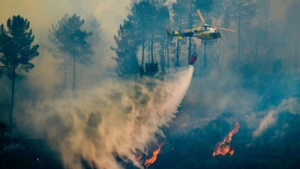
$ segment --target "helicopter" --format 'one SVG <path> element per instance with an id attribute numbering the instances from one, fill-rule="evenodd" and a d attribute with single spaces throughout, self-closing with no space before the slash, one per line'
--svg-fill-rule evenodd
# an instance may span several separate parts
<path id="1" fill-rule="evenodd" d="M 216 27 L 212 27 L 206 23 L 200 11 L 201 10 L 197 10 L 200 19 L 204 25 L 202 26 L 195 27 L 191 29 L 188 29 L 183 32 L 173 31 L 172 35 L 166 27 L 165 29 L 168 36 L 171 36 L 171 41 L 175 35 L 180 40 L 184 39 L 182 38 L 185 37 L 195 37 L 202 40 L 202 43 L 205 43 L 211 40 L 214 40 L 222 37 L 222 33 L 218 30 L 224 30 L 232 32 L 237 32 L 234 30 L 232 30 L 224 28 Z"/>

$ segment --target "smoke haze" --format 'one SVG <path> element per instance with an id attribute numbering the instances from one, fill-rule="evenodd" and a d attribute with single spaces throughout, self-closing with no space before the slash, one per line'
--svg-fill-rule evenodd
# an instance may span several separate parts
<path id="1" fill-rule="evenodd" d="M 143 152 L 145 147 L 152 142 L 156 142 L 155 134 L 163 135 L 161 127 L 168 125 L 175 116 L 177 109 L 189 86 L 193 72 L 193 68 L 191 65 L 188 69 L 184 69 L 173 75 L 169 73 L 164 81 L 149 79 L 142 82 L 119 82 L 111 80 L 106 81 L 103 86 L 86 91 L 81 91 L 78 98 L 74 100 L 72 96 L 66 96 L 61 99 L 53 100 L 46 100 L 45 102 L 37 104 L 36 108 L 31 109 L 34 119 L 35 128 L 40 135 L 46 136 L 54 147 L 61 153 L 64 164 L 68 168 L 81 169 L 81 160 L 92 161 L 97 167 L 115 169 L 121 168 L 115 158 L 116 155 L 126 161 L 130 159 L 137 167 L 143 168 L 138 161 L 136 161 L 135 153 L 139 151 Z"/>
<path id="2" fill-rule="evenodd" d="M 300 2 L 296 0 L 260 0 L 255 10 L 257 14 L 250 20 L 243 21 L 241 28 L 241 58 L 237 62 L 238 38 L 238 33 L 223 33 L 223 37 L 216 43 L 207 47 L 208 70 L 204 73 L 203 66 L 203 52 L 204 48 L 199 39 L 193 39 L 197 46 L 198 59 L 195 65 L 195 73 L 193 67 L 181 67 L 175 75 L 173 69 L 167 69 L 167 74 L 163 82 L 159 80 L 153 81 L 149 79 L 126 81 L 117 80 L 115 70 L 116 62 L 110 57 L 116 57 L 116 53 L 109 48 L 116 46 L 113 36 L 117 34 L 120 25 L 127 16 L 131 2 L 138 2 L 133 0 L 31 0 L 0 0 L 0 22 L 6 26 L 6 21 L 14 15 L 20 15 L 30 21 L 30 27 L 36 40 L 32 43 L 41 45 L 37 51 L 41 54 L 31 61 L 36 66 L 29 72 L 16 93 L 16 121 L 34 136 L 45 138 L 50 142 L 52 147 L 61 154 L 62 161 L 67 168 L 82 168 L 82 161 L 90 162 L 99 167 L 117 169 L 122 168 L 116 157 L 142 168 L 134 155 L 138 152 L 144 152 L 144 148 L 150 144 L 157 142 L 156 134 L 163 136 L 162 127 L 171 126 L 167 131 L 171 133 L 182 134 L 202 127 L 217 119 L 226 119 L 231 125 L 236 121 L 241 121 L 241 129 L 237 136 L 248 126 L 251 131 L 249 137 L 257 139 L 265 133 L 270 126 L 275 126 L 280 113 L 287 112 L 293 114 L 299 114 L 298 92 L 300 83 L 299 74 L 299 18 L 299 10 L 292 11 L 288 20 L 289 7 Z M 89 16 L 94 16 L 100 24 L 95 33 L 100 33 L 99 43 L 93 47 L 95 54 L 92 65 L 86 67 L 78 65 L 77 93 L 75 99 L 69 90 L 63 94 L 60 89 L 63 73 L 58 67 L 61 61 L 52 57 L 59 53 L 48 39 L 49 29 L 54 25 L 66 14 L 72 15 L 75 13 L 86 21 Z M 0 103 L 5 102 L 10 98 L 9 87 L 3 82 L 7 80 L 3 77 L 0 84 L 2 91 Z M 225 14 L 224 9 L 214 8 L 215 16 L 221 16 L 210 20 L 221 22 Z M 187 48 L 183 42 L 180 59 L 182 65 L 186 65 L 187 59 Z M 237 20 L 223 20 L 221 27 L 228 22 L 229 28 L 237 30 Z M 171 52 L 170 68 L 175 65 L 175 52 Z M 67 68 L 68 75 L 66 79 L 71 80 L 71 67 Z M 90 26 L 85 25 L 87 31 L 93 30 Z M 179 104 L 181 113 L 176 114 Z M 69 89 L 72 83 L 67 83 Z"/>
<path id="3" fill-rule="evenodd" d="M 297 110 L 299 110 L 300 106 L 297 101 L 298 100 L 294 98 L 290 98 L 282 101 L 277 107 L 272 110 L 269 111 L 269 112 L 261 121 L 258 128 L 254 131 L 253 136 L 256 137 L 257 137 L 262 134 L 262 132 L 268 128 L 268 127 L 276 122 L 276 117 L 277 117 L 279 113 L 286 112 L 292 113 L 293 114 L 297 113 Z"/>
<path id="4" fill-rule="evenodd" d="M 32 71 L 33 73 L 29 75 L 31 79 L 40 79 L 39 86 L 46 90 L 53 91 L 53 87 L 60 81 L 55 74 L 56 69 L 53 65 L 57 65 L 61 61 L 53 59 L 53 52 L 55 52 L 55 48 L 54 44 L 48 41 L 49 31 L 52 25 L 56 24 L 63 18 L 65 14 L 73 15 L 75 12 L 82 19 L 86 20 L 88 16 L 92 15 L 97 19 L 100 24 L 100 31 L 101 43 L 97 46 L 93 46 L 96 53 L 94 58 L 94 64 L 87 69 L 81 67 L 79 71 L 83 74 L 85 78 L 81 79 L 82 86 L 87 84 L 91 85 L 91 80 L 96 78 L 98 82 L 106 76 L 107 76 L 107 69 L 111 70 L 116 63 L 110 57 L 115 57 L 115 53 L 110 48 L 111 46 L 115 46 L 113 36 L 116 34 L 120 24 L 126 19 L 127 13 L 126 7 L 130 5 L 130 0 L 120 1 L 98 0 L 78 1 L 80 0 L 72 1 L 69 0 L 65 1 L 54 0 L 54 1 L 41 0 L 21 1 L 10 1 L 0 0 L 0 5 L 2 9 L 0 12 L 0 23 L 2 23 L 6 26 L 6 21 L 14 15 L 20 15 L 29 21 L 30 21 L 30 27 L 32 30 L 36 40 L 32 43 L 41 45 L 38 51 L 41 54 L 31 62 L 36 66 Z M 87 28 L 87 32 L 92 29 Z M 43 76 L 48 78 L 39 78 Z M 50 76 L 45 76 L 45 73 Z"/>

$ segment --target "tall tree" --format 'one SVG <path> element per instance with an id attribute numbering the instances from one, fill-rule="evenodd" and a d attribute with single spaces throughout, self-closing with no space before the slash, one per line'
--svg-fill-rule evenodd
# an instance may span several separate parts
<path id="1" fill-rule="evenodd" d="M 226 3 L 227 3 L 227 9 L 225 13 L 224 20 L 225 21 L 224 26 L 227 27 L 228 27 L 231 19 L 235 20 L 237 24 L 238 38 L 238 59 L 240 62 L 241 58 L 241 46 L 242 40 L 241 33 L 242 33 L 241 29 L 242 25 L 245 26 L 244 29 L 246 26 L 250 26 L 251 22 L 251 20 L 256 14 L 256 1 L 254 0 L 231 0 L 230 2 L 226 1 L 223 2 Z"/>
<path id="2" fill-rule="evenodd" d="M 187 29 L 190 27 L 189 22 L 188 24 L 190 13 L 190 7 L 191 3 L 187 3 L 186 1 L 182 0 L 177 0 L 173 3 L 172 3 L 173 21 L 173 29 L 176 29 L 180 31 L 182 28 Z M 177 40 L 176 49 L 175 66 L 175 67 L 179 67 L 180 48 L 181 47 L 179 43 L 180 42 L 178 38 Z"/>
<path id="3" fill-rule="evenodd" d="M 15 92 L 15 80 L 18 76 L 19 72 L 23 71 L 27 72 L 35 66 L 29 61 L 40 54 L 37 51 L 39 45 L 32 45 L 33 40 L 34 42 L 34 37 L 30 28 L 30 22 L 19 15 L 8 19 L 7 22 L 7 31 L 2 23 L 0 30 L 0 63 L 3 65 L 0 65 L 0 72 L 4 72 L 4 73 L 11 81 L 11 100 L 10 115 L 9 119 L 12 126 L 13 124 L 14 98 Z"/>
<path id="4" fill-rule="evenodd" d="M 160 47 L 160 62 L 161 70 L 164 71 L 165 67 L 165 49 L 166 45 L 168 48 L 168 43 L 169 43 L 165 33 L 164 29 L 170 22 L 170 15 L 169 10 L 166 5 L 160 5 L 162 6 L 158 7 L 156 14 L 160 19 L 157 22 L 157 30 L 156 35 L 158 39 Z"/>
<path id="5" fill-rule="evenodd" d="M 295 62 L 294 60 L 295 68 L 295 73 L 298 71 L 297 68 L 299 46 L 300 45 L 299 40 L 300 37 L 298 32 L 300 26 L 300 22 L 299 17 L 300 11 L 299 13 L 300 2 L 296 0 L 293 0 L 289 5 L 287 8 L 286 14 L 285 17 L 288 23 L 290 32 L 289 30 L 287 33 L 288 33 L 288 42 L 292 44 L 289 45 L 293 48 L 292 50 L 294 54 Z"/>
<path id="6" fill-rule="evenodd" d="M 138 49 L 141 49 L 141 62 L 140 71 L 144 72 L 145 54 L 148 50 L 148 58 L 146 66 L 146 72 L 154 72 L 158 71 L 158 65 L 156 55 L 158 53 L 160 57 L 161 66 L 164 70 L 164 55 L 165 32 L 164 29 L 168 23 L 170 18 L 169 11 L 164 1 L 154 0 L 148 1 L 144 0 L 133 4 L 131 8 L 131 13 L 127 16 L 128 20 L 124 20 L 124 24 L 120 26 L 117 37 L 115 35 L 115 41 L 117 45 L 117 48 L 111 48 L 116 52 L 117 56 L 116 60 L 118 63 L 118 74 L 121 75 L 127 74 L 131 74 L 137 71 L 136 62 L 138 65 L 137 54 Z"/>
<path id="7" fill-rule="evenodd" d="M 117 58 L 113 58 L 117 61 L 117 73 L 120 77 L 124 77 L 125 75 L 132 74 L 136 74 L 139 72 L 139 68 L 137 56 L 136 54 L 137 50 L 138 42 L 139 42 L 137 38 L 136 31 L 132 22 L 128 20 L 124 20 L 124 21 L 123 25 L 120 25 L 120 27 L 118 31 L 118 35 L 114 37 L 117 46 L 116 48 L 112 47 L 110 48 L 117 53 Z"/>
<path id="8" fill-rule="evenodd" d="M 80 17 L 75 14 L 69 17 L 67 13 L 58 23 L 57 25 L 52 25 L 50 32 L 49 40 L 57 45 L 57 48 L 66 55 L 72 58 L 73 72 L 72 92 L 74 93 L 76 85 L 76 66 L 78 63 L 88 66 L 86 65 L 92 64 L 91 55 L 95 54 L 91 46 L 92 45 L 87 42 L 87 38 L 91 36 L 93 32 L 88 32 L 82 29 L 82 25 L 84 24 L 84 20 L 81 20 Z M 67 57 L 63 57 L 64 62 L 67 62 Z"/>
<path id="9" fill-rule="evenodd" d="M 197 26 L 201 25 L 201 22 L 199 17 L 197 13 L 197 9 L 199 9 L 203 12 L 208 13 L 210 12 L 213 6 L 213 0 L 188 0 L 190 1 L 182 0 L 176 0 L 172 5 L 173 14 L 174 18 L 173 17 L 175 28 L 180 30 L 181 28 L 188 29 L 189 29 L 197 25 Z M 189 58 L 191 54 L 192 43 L 192 39 L 193 38 L 189 37 L 188 50 L 188 55 L 187 59 L 189 64 Z M 180 50 L 179 43 L 177 44 L 177 57 L 180 57 L 179 56 L 179 52 L 178 50 Z M 210 18 L 206 18 L 207 22 Z"/>
<path id="10" fill-rule="evenodd" d="M 145 55 L 146 43 L 148 40 L 148 47 L 150 47 L 149 54 L 150 52 L 152 56 L 151 58 L 153 58 L 153 49 L 153 43 L 152 38 L 153 40 L 153 34 L 151 33 L 155 30 L 152 29 L 155 28 L 151 25 L 154 23 L 156 16 L 156 9 L 154 5 L 149 1 L 147 1 L 143 0 L 138 3 L 133 4 L 133 6 L 131 10 L 131 14 L 126 17 L 133 23 L 133 27 L 135 28 L 136 33 L 139 37 L 142 48 L 142 61 L 141 65 L 143 68 L 145 60 Z M 149 59 L 148 57 L 148 62 L 150 59 L 150 57 Z"/>

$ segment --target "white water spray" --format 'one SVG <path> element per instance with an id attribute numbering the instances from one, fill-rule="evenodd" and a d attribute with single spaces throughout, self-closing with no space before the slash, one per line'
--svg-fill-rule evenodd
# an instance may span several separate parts
<path id="1" fill-rule="evenodd" d="M 36 114 L 34 122 L 39 133 L 44 135 L 61 154 L 63 162 L 66 168 L 82 169 L 82 159 L 88 162 L 92 160 L 95 165 L 100 168 L 111 169 L 119 169 L 123 167 L 115 159 L 116 155 L 126 161 L 128 160 L 134 163 L 138 168 L 143 168 L 136 158 L 135 153 L 138 151 L 144 151 L 144 147 L 151 142 L 156 142 L 155 134 L 163 135 L 161 128 L 168 125 L 175 116 L 177 109 L 183 98 L 190 84 L 194 68 L 191 65 L 189 68 L 180 70 L 174 75 L 167 74 L 163 81 L 152 78 L 148 78 L 139 79 L 134 82 L 125 82 L 107 81 L 103 87 L 94 89 L 84 93 L 78 94 L 77 100 L 67 96 L 63 99 L 42 103 L 39 107 L 32 110 Z"/>

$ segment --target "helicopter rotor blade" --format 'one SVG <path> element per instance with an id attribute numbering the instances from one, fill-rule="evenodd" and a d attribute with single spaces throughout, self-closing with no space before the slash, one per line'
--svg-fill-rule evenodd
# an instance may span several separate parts
<path id="1" fill-rule="evenodd" d="M 215 28 L 227 31 L 232 32 L 237 32 L 234 30 L 228 29 L 219 27 L 215 27 Z"/>
<path id="2" fill-rule="evenodd" d="M 205 21 L 200 11 L 201 10 L 197 10 L 199 16 L 202 22 L 205 24 Z"/>

